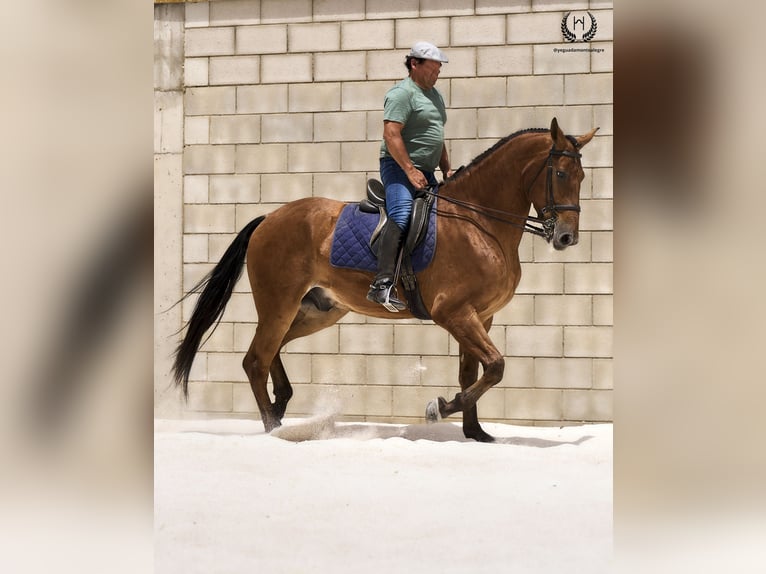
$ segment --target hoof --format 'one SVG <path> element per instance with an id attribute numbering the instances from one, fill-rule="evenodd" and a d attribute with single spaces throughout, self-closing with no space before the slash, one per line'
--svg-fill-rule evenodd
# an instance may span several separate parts
<path id="1" fill-rule="evenodd" d="M 484 431 L 484 430 L 480 428 L 477 430 L 473 430 L 469 432 L 464 432 L 465 437 L 474 440 L 478 442 L 491 443 L 495 442 L 495 438 Z"/>
<path id="2" fill-rule="evenodd" d="M 264 428 L 266 433 L 271 433 L 275 429 L 281 427 L 281 421 L 277 419 L 276 420 L 270 419 L 272 420 L 263 420 Z"/>
<path id="3" fill-rule="evenodd" d="M 432 399 L 427 405 L 425 411 L 425 416 L 427 423 L 435 423 L 442 420 L 442 417 L 439 406 L 439 399 Z"/>

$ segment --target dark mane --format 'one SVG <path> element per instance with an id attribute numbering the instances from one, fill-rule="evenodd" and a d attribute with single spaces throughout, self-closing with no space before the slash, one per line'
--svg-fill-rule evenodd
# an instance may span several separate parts
<path id="1" fill-rule="evenodd" d="M 527 128 L 515 132 L 497 141 L 494 145 L 477 156 L 466 166 L 458 170 L 452 177 L 444 181 L 451 181 L 465 174 L 466 172 L 480 163 L 509 141 L 521 135 L 529 133 L 539 133 L 550 132 L 550 130 L 546 128 Z"/>
<path id="2" fill-rule="evenodd" d="M 469 170 L 480 163 L 508 142 L 518 136 L 530 133 L 550 133 L 550 128 L 526 128 L 515 132 L 501 139 L 491 147 L 474 158 L 468 165 L 461 168 L 451 177 L 444 181 L 451 181 L 464 174 Z M 578 147 L 577 140 L 571 135 L 565 136 L 576 148 Z"/>

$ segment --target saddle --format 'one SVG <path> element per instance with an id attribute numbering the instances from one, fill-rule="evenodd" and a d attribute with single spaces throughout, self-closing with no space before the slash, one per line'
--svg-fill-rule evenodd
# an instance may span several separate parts
<path id="1" fill-rule="evenodd" d="M 430 315 L 422 300 L 412 262 L 412 253 L 419 244 L 423 241 L 427 234 L 429 217 L 436 196 L 420 190 L 414 198 L 413 207 L 407 232 L 400 248 L 394 279 L 394 285 L 401 279 L 410 311 L 419 319 L 431 319 Z M 368 213 L 378 213 L 380 217 L 379 221 L 371 236 L 369 244 L 371 250 L 377 257 L 378 251 L 378 240 L 382 230 L 389 220 L 385 207 L 385 193 L 383 184 L 379 181 L 370 178 L 367 182 L 367 197 L 359 203 L 359 210 Z"/>

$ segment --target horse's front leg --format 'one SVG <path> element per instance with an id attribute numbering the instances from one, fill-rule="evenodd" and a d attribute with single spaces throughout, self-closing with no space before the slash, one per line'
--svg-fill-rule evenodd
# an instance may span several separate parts
<path id="1" fill-rule="evenodd" d="M 478 420 L 477 406 L 474 404 L 471 406 L 464 406 L 463 411 L 463 430 L 465 438 L 472 438 L 480 442 L 493 442 L 494 438 L 482 429 Z M 461 389 L 464 391 L 477 381 L 479 361 L 476 358 L 466 353 L 461 349 L 460 358 L 460 365 L 459 380 Z M 442 401 L 446 406 L 446 401 L 442 400 Z"/>
<path id="2" fill-rule="evenodd" d="M 485 322 L 481 322 L 474 311 L 463 320 L 455 319 L 456 315 L 441 324 L 454 336 L 460 345 L 461 359 L 459 379 L 462 390 L 449 402 L 440 397 L 426 407 L 426 417 L 429 423 L 462 410 L 464 419 L 463 428 L 465 436 L 483 442 L 493 442 L 493 437 L 484 431 L 479 424 L 476 403 L 483 394 L 502 379 L 504 371 L 504 358 L 494 345 L 488 334 L 491 318 Z M 482 377 L 477 380 L 479 362 L 484 370 Z M 437 322 L 436 315 L 432 314 Z"/>

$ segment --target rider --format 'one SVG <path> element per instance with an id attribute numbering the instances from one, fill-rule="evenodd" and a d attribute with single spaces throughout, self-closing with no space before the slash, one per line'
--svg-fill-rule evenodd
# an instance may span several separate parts
<path id="1" fill-rule="evenodd" d="M 390 304 L 399 309 L 405 309 L 405 304 L 390 296 L 394 281 L 395 263 L 402 234 L 408 228 L 414 194 L 428 185 L 436 183 L 434 172 L 438 165 L 445 177 L 451 176 L 450 162 L 444 139 L 444 128 L 447 118 L 443 97 L 435 87 L 442 64 L 448 62 L 448 58 L 439 48 L 427 42 L 420 41 L 414 44 L 405 59 L 408 76 L 389 90 L 385 96 L 383 140 L 380 153 L 380 172 L 386 195 L 386 208 L 389 219 L 379 239 L 378 272 L 367 295 L 368 300 L 382 304 Z"/>

